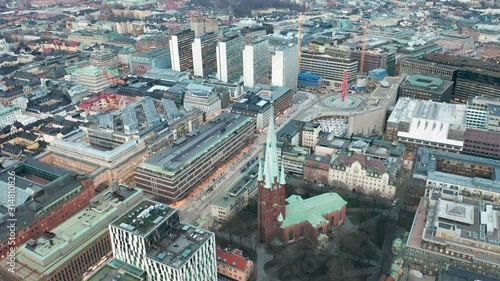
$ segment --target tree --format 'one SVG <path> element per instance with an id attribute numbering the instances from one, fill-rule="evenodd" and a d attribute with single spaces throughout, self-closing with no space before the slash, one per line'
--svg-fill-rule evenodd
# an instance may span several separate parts
<path id="1" fill-rule="evenodd" d="M 276 237 L 275 237 L 271 240 L 270 244 L 270 248 L 273 253 L 273 260 L 275 259 L 276 253 L 280 252 L 283 248 L 283 243 L 280 238 Z"/>

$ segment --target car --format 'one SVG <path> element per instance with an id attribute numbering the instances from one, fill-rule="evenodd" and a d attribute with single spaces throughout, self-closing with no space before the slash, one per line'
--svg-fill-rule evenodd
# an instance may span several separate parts
<path id="1" fill-rule="evenodd" d="M 396 205 L 399 201 L 399 199 L 395 199 L 392 204 L 392 206 L 396 206 Z"/>

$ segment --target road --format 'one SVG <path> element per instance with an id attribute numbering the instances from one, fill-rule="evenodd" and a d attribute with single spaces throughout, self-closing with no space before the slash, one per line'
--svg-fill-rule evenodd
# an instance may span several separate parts
<path id="1" fill-rule="evenodd" d="M 266 138 L 266 133 L 260 133 L 255 140 L 227 162 L 224 166 L 219 169 L 202 183 L 184 200 L 173 205 L 174 207 L 178 208 L 180 218 L 184 223 L 193 224 L 197 224 L 198 220 L 204 216 L 211 216 L 211 205 L 216 199 L 221 197 L 225 191 L 233 186 L 242 176 L 241 169 L 249 160 L 258 155 L 261 151 Z M 300 119 L 309 108 L 318 101 L 318 97 L 314 94 L 302 91 L 297 91 L 296 96 L 307 96 L 307 99 L 297 104 L 293 104 L 291 109 L 282 116 L 277 119 L 276 124 L 276 132 L 292 119 Z M 209 191 L 211 186 L 213 189 Z"/>

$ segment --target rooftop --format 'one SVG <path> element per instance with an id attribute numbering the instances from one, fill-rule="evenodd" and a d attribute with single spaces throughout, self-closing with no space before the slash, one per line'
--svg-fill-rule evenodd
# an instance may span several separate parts
<path id="1" fill-rule="evenodd" d="M 238 133 L 239 129 L 249 122 L 252 122 L 252 118 L 233 113 L 222 113 L 221 115 L 200 127 L 194 131 L 178 139 L 173 146 L 167 148 L 161 152 L 154 155 L 139 165 L 140 168 L 154 171 L 172 176 L 198 158 L 198 157 L 224 141 L 225 138 Z"/>
<path id="2" fill-rule="evenodd" d="M 21 110 L 17 107 L 15 106 L 7 106 L 7 107 L 0 109 L 0 116 L 13 112 L 17 110 Z"/>
<path id="3" fill-rule="evenodd" d="M 216 250 L 217 262 L 225 264 L 234 268 L 237 270 L 241 271 L 245 271 L 247 264 L 252 262 L 241 256 L 241 252 L 240 250 L 236 250 L 231 253 L 221 249 L 217 248 Z M 239 253 L 240 255 L 236 254 Z"/>
<path id="4" fill-rule="evenodd" d="M 123 281 L 142 281 L 146 279 L 142 277 L 144 275 L 144 271 L 134 266 L 125 263 L 117 259 L 113 259 L 107 264 L 102 267 L 95 272 L 87 281 L 114 281 L 118 280 Z"/>
<path id="5" fill-rule="evenodd" d="M 414 86 L 415 87 L 432 89 L 436 90 L 437 89 L 442 85 L 444 81 L 441 79 L 433 77 L 421 75 L 410 75 L 406 77 L 405 81 L 406 85 Z"/>
<path id="6" fill-rule="evenodd" d="M 427 245 L 442 245 L 442 252 L 437 252 L 443 254 L 448 251 L 456 253 L 455 258 L 466 261 L 475 260 L 483 261 L 496 264 L 500 258 L 500 244 L 498 224 L 500 221 L 500 206 L 486 204 L 481 200 L 460 199 L 459 197 L 449 197 L 445 199 L 445 195 L 440 191 L 434 190 L 431 194 L 430 198 L 425 197 L 421 200 L 418 211 L 415 217 L 408 242 L 408 246 L 425 250 L 432 251 Z"/>
<path id="7" fill-rule="evenodd" d="M 81 182 L 75 173 L 50 165 L 44 163 L 32 158 L 27 158 L 23 162 L 19 163 L 0 173 L 0 188 L 6 191 L 8 183 L 8 171 L 16 171 L 16 217 L 18 221 L 23 222 L 24 226 L 19 225 L 19 230 L 34 223 L 38 218 L 57 205 L 59 200 L 75 190 L 83 190 Z M 1 192 L 0 195 L 0 218 L 7 214 L 7 206 L 8 200 L 6 192 Z M 8 236 L 8 232 L 0 232 L 0 241 L 6 240 Z"/>
<path id="8" fill-rule="evenodd" d="M 173 229 L 161 240 L 155 244 L 156 247 L 151 249 L 147 253 L 148 258 L 150 258 L 156 261 L 167 265 L 174 268 L 179 268 L 183 266 L 199 248 L 215 235 L 214 234 L 203 229 L 181 223 L 178 227 Z"/>
<path id="9" fill-rule="evenodd" d="M 166 55 L 170 56 L 170 52 L 168 50 L 164 49 L 154 49 L 137 55 L 134 57 L 139 57 L 144 58 L 151 59 Z"/>
<path id="10" fill-rule="evenodd" d="M 128 189 L 127 186 L 120 185 L 117 192 L 106 191 L 98 200 L 94 200 L 90 207 L 83 210 L 68 219 L 53 229 L 46 232 L 38 239 L 29 241 L 18 248 L 16 257 L 18 263 L 27 265 L 26 269 L 15 272 L 22 278 L 28 281 L 37 281 L 41 279 L 42 275 L 47 275 L 56 270 L 75 255 L 79 253 L 89 245 L 95 241 L 92 237 L 97 238 L 104 234 L 108 231 L 108 224 L 117 213 L 125 208 L 127 203 L 121 204 L 122 201 L 128 202 L 131 198 L 138 198 L 142 196 L 142 191 L 135 189 Z"/>
<path id="11" fill-rule="evenodd" d="M 286 205 L 286 213 L 284 221 L 282 223 L 281 228 L 285 228 L 291 225 L 295 225 L 307 221 L 314 227 L 323 222 L 327 222 L 323 215 L 340 210 L 348 203 L 336 193 L 326 193 L 311 198 L 300 200 L 296 200 L 292 203 Z"/>
<path id="12" fill-rule="evenodd" d="M 420 119 L 439 122 L 440 123 L 447 123 L 451 125 L 464 125 L 466 112 L 466 105 L 462 104 L 454 104 L 440 103 L 431 101 L 415 100 L 408 98 L 402 98 L 398 100 L 387 122 L 390 123 L 409 122 L 413 119 Z"/>
<path id="13" fill-rule="evenodd" d="M 144 200 L 112 223 L 115 226 L 134 233 L 143 237 L 146 236 L 149 232 L 175 212 L 177 210 L 164 204 L 159 203 L 147 200 Z"/>
<path id="14" fill-rule="evenodd" d="M 257 161 L 255 161 L 252 166 L 252 169 L 248 169 L 244 176 L 238 181 L 232 185 L 216 200 L 211 204 L 217 206 L 224 208 L 228 208 L 233 203 L 240 197 L 242 191 L 246 190 L 252 186 L 256 188 L 257 184 L 256 185 L 257 177 L 255 176 L 258 172 L 258 168 Z"/>
<path id="15" fill-rule="evenodd" d="M 451 55 L 442 54 L 434 53 L 429 53 L 424 55 L 423 59 L 429 61 L 435 61 L 441 63 L 463 67 L 467 66 L 469 67 L 486 69 L 495 72 L 500 72 L 500 66 L 495 63 L 489 63 L 482 60 L 464 57 L 459 57 Z"/>
<path id="16" fill-rule="evenodd" d="M 500 160 L 497 160 L 463 154 L 458 154 L 444 151 L 436 150 L 420 147 L 416 154 L 416 159 L 413 177 L 445 182 L 454 183 L 458 185 L 467 186 L 487 190 L 493 190 L 500 193 L 500 182 L 498 177 L 500 176 Z M 471 177 L 462 175 L 447 173 L 437 167 L 438 162 L 445 162 L 443 161 L 453 162 L 457 165 L 462 166 L 466 165 L 471 166 L 478 165 L 474 168 L 480 169 L 480 167 L 484 167 L 486 169 L 491 169 L 491 178 L 479 177 L 480 176 Z"/>

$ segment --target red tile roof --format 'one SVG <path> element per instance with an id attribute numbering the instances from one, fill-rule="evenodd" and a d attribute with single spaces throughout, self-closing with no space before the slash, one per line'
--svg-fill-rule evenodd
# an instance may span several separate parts
<path id="1" fill-rule="evenodd" d="M 216 249 L 216 254 L 218 263 L 223 263 L 224 259 L 226 259 L 225 265 L 226 264 L 231 267 L 234 261 L 235 263 L 234 269 L 235 268 L 241 271 L 245 271 L 246 265 L 247 267 L 248 260 L 240 256 L 226 252 L 225 252 L 221 249 Z"/>

